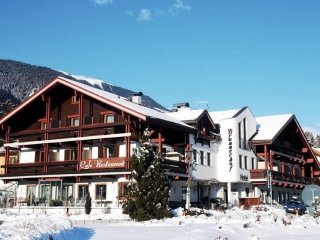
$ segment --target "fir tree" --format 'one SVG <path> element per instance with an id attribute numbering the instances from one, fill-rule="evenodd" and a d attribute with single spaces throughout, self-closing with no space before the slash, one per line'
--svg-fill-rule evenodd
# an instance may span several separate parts
<path id="1" fill-rule="evenodd" d="M 316 140 L 312 132 L 306 131 L 305 134 L 306 138 L 308 142 L 311 146 L 312 147 L 314 147 L 316 144 Z"/>
<path id="2" fill-rule="evenodd" d="M 91 204 L 92 206 L 91 202 L 91 198 L 89 194 L 86 196 L 85 207 L 85 212 L 88 216 L 91 212 Z"/>
<path id="3" fill-rule="evenodd" d="M 8 99 L 2 102 L 0 102 L 0 117 L 1 117 L 13 109 L 15 106 L 10 99 Z"/>
<path id="4" fill-rule="evenodd" d="M 315 143 L 316 141 L 316 143 L 314 147 L 319 148 L 320 148 L 320 135 L 316 135 Z"/>
<path id="5" fill-rule="evenodd" d="M 168 206 L 169 190 L 169 186 L 166 175 L 164 173 L 162 166 L 162 160 L 159 154 L 153 150 L 149 135 L 148 129 L 146 129 L 140 141 L 140 146 L 134 152 L 131 158 L 132 168 L 132 178 L 128 188 L 127 198 L 123 206 L 124 213 L 129 214 L 130 217 L 138 221 L 144 221 L 152 219 L 162 219 L 171 215 L 167 207 Z"/>

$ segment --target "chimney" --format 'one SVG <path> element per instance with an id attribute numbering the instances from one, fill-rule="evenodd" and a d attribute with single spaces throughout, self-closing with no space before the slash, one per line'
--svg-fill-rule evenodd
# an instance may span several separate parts
<path id="1" fill-rule="evenodd" d="M 142 99 L 143 93 L 141 92 L 136 92 L 138 93 L 134 93 L 132 97 L 132 102 L 140 105 L 142 104 Z"/>

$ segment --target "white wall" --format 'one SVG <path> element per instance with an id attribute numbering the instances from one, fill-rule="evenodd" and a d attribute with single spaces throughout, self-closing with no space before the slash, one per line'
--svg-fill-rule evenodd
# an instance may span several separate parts
<path id="1" fill-rule="evenodd" d="M 212 150 L 212 148 L 207 145 L 203 145 L 200 143 L 195 143 L 195 137 L 193 134 L 189 134 L 189 141 L 191 145 L 192 143 L 192 147 L 191 151 L 196 150 L 197 154 L 196 164 L 194 159 L 193 152 L 192 152 L 190 161 L 190 165 L 195 167 L 190 167 L 190 175 L 196 180 L 208 180 L 214 178 L 214 168 L 215 154 Z M 202 165 L 200 161 L 200 153 L 202 150 L 204 154 L 203 163 Z M 210 166 L 207 165 L 207 153 L 210 153 Z M 211 142 L 209 146 L 213 145 Z"/>
<path id="2" fill-rule="evenodd" d="M 214 165 L 215 175 L 218 180 L 222 182 L 248 182 L 250 179 L 250 174 L 249 169 L 252 169 L 251 159 L 254 158 L 256 163 L 256 157 L 252 150 L 248 150 L 240 148 L 239 147 L 238 123 L 243 121 L 244 118 L 246 118 L 247 131 L 246 132 L 246 140 L 250 139 L 256 131 L 256 123 L 255 119 L 250 110 L 247 107 L 244 111 L 234 118 L 219 121 L 220 127 L 220 131 L 222 139 L 218 145 L 217 160 Z M 247 156 L 247 169 L 240 169 L 239 159 L 239 155 L 242 155 L 242 161 L 244 167 L 244 157 Z M 229 153 L 229 146 L 231 142 L 231 148 L 232 158 L 230 158 Z M 244 179 L 248 176 L 248 181 Z M 230 169 L 230 164 L 233 166 Z M 231 129 L 232 133 L 228 130 Z"/>
<path id="3" fill-rule="evenodd" d="M 35 162 L 35 151 L 29 150 L 21 150 L 20 155 L 20 163 L 31 163 Z"/>

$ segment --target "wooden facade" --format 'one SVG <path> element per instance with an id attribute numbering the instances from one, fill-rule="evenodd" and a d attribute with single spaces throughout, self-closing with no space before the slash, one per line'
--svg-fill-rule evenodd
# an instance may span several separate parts
<path id="1" fill-rule="evenodd" d="M 29 182 L 35 184 L 40 181 L 58 180 L 63 182 L 74 183 L 87 182 L 94 178 L 99 177 L 115 178 L 121 176 L 128 178 L 131 172 L 130 158 L 133 144 L 138 144 L 143 131 L 147 128 L 153 131 L 151 137 L 155 147 L 162 152 L 165 159 L 164 164 L 165 169 L 170 176 L 186 177 L 188 173 L 188 166 L 185 152 L 188 145 L 188 134 L 194 130 L 189 127 L 141 113 L 132 107 L 127 107 L 110 99 L 102 97 L 84 85 L 74 84 L 62 78 L 57 78 L 44 87 L 20 105 L 0 121 L 2 133 L 5 137 L 5 163 L 0 167 L 4 170 L 0 178 L 7 181 Z M 178 160 L 167 157 L 172 150 L 181 154 L 182 158 Z M 119 191 L 124 188 L 119 186 Z"/>
<path id="2" fill-rule="evenodd" d="M 270 171 L 271 175 L 271 183 L 273 188 L 289 195 L 289 189 L 294 194 L 300 194 L 302 189 L 308 184 L 319 184 L 319 164 L 308 143 L 301 128 L 294 115 L 293 115 L 274 138 L 270 140 L 260 141 L 262 140 L 257 141 L 253 139 L 252 143 L 258 158 L 258 169 L 254 169 L 250 170 L 250 179 L 255 186 L 268 191 L 267 180 L 267 172 Z M 283 197 L 280 197 L 280 202 L 282 203 L 288 200 Z"/>

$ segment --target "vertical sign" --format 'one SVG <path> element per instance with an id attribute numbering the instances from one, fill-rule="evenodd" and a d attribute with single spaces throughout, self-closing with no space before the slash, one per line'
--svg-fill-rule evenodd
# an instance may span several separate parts
<path id="1" fill-rule="evenodd" d="M 228 145 L 229 161 L 229 172 L 230 172 L 233 166 L 232 151 L 232 129 L 230 129 L 232 128 L 228 129 Z"/>

